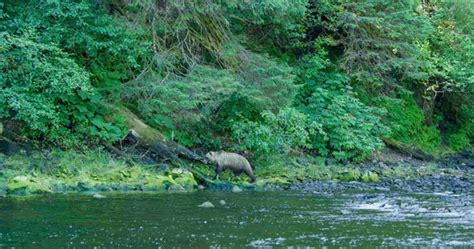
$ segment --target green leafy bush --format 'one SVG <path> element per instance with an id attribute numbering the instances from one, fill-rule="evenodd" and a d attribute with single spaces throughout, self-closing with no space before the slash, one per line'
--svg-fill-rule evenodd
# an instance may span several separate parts
<path id="1" fill-rule="evenodd" d="M 325 135 L 321 128 L 320 124 L 310 121 L 308 116 L 293 108 L 282 109 L 277 115 L 270 112 L 266 112 L 262 113 L 262 121 L 258 122 L 246 120 L 234 123 L 232 129 L 232 136 L 238 143 L 241 149 L 248 149 L 254 152 L 258 155 L 267 155 L 271 153 L 287 153 L 291 148 L 296 149 L 300 148 L 305 149 L 311 149 L 313 145 L 311 139 L 318 134 L 320 137 Z"/>
<path id="2" fill-rule="evenodd" d="M 460 122 L 459 129 L 460 131 L 466 134 L 466 135 L 470 140 L 471 142 L 474 141 L 474 108 L 472 105 L 474 101 L 472 98 L 472 102 L 467 102 L 467 105 L 462 107 L 460 113 L 459 124 Z"/>
<path id="3" fill-rule="evenodd" d="M 23 135 L 38 140 L 71 145 L 80 141 L 117 141 L 124 133 L 124 119 L 110 111 L 112 103 L 122 105 L 135 112 L 148 124 L 158 129 L 170 138 L 188 146 L 203 146 L 207 149 L 225 148 L 248 149 L 260 155 L 271 153 L 286 155 L 292 148 L 344 160 L 362 160 L 384 145 L 379 138 L 389 136 L 393 139 L 431 153 L 439 152 L 442 136 L 453 150 L 460 150 L 470 145 L 474 137 L 473 119 L 474 65 L 472 5 L 439 1 L 423 1 L 402 0 L 393 3 L 382 0 L 346 1 L 265 0 L 257 1 L 206 1 L 188 0 L 147 1 L 29 0 L 23 1 L 5 0 L 0 2 L 0 122 L 17 124 Z"/>
<path id="4" fill-rule="evenodd" d="M 449 134 L 447 138 L 447 143 L 448 147 L 452 149 L 457 152 L 458 151 L 460 151 L 470 145 L 470 140 L 466 133 L 461 131 L 462 132 L 452 133 L 454 134 Z"/>
<path id="5" fill-rule="evenodd" d="M 388 134 L 388 128 L 381 123 L 382 110 L 365 105 L 345 91 L 333 91 L 321 88 L 316 88 L 313 94 L 309 99 L 309 104 L 302 109 L 309 114 L 311 120 L 321 124 L 326 137 L 317 136 L 313 143 L 314 146 L 322 156 L 330 154 L 339 159 L 348 159 L 353 158 L 357 160 L 364 159 L 375 151 L 383 147 L 383 143 L 380 138 L 381 137 Z"/>
<path id="6" fill-rule="evenodd" d="M 170 137 L 187 145 L 203 144 L 208 145 L 212 144 L 216 145 L 220 143 L 211 138 L 217 133 L 225 136 L 230 130 L 232 123 L 244 119 L 254 121 L 260 118 L 260 113 L 265 110 L 275 110 L 289 105 L 293 99 L 296 92 L 296 87 L 293 83 L 294 77 L 291 67 L 267 56 L 257 55 L 247 51 L 241 51 L 238 57 L 242 64 L 235 72 L 208 66 L 196 65 L 186 75 L 180 76 L 174 75 L 164 79 L 155 74 L 150 74 L 134 82 L 124 94 L 129 99 L 137 104 L 139 113 L 149 123 L 162 131 Z"/>
<path id="7" fill-rule="evenodd" d="M 107 122 L 104 117 L 107 113 L 100 101 L 100 97 L 90 83 L 89 74 L 57 47 L 36 42 L 37 36 L 33 33 L 28 33 L 21 36 L 13 36 L 4 33 L 0 35 L 0 70 L 2 74 L 0 85 L 0 119 L 9 119 L 19 121 L 24 129 L 27 136 L 33 138 L 41 138 L 47 141 L 63 144 L 73 143 L 81 134 L 113 141 L 121 137 L 123 132 L 120 126 Z M 76 136 L 68 136 L 75 133 Z"/>
<path id="8" fill-rule="evenodd" d="M 107 14 L 105 5 L 88 1 L 6 1 L 2 2 L 0 53 L 0 69 L 2 73 L 0 84 L 0 101 L 2 105 L 0 109 L 0 119 L 16 120 L 20 122 L 23 134 L 30 138 L 68 146 L 82 142 L 88 137 L 87 141 L 96 143 L 102 140 L 113 142 L 123 137 L 125 130 L 123 118 L 112 113 L 105 102 L 104 93 L 117 94 L 122 82 L 129 79 L 139 71 L 144 59 L 148 56 L 146 49 L 148 43 L 140 39 L 143 34 L 142 29 L 135 27 L 127 27 L 120 21 Z"/>
<path id="9" fill-rule="evenodd" d="M 381 118 L 384 114 L 383 110 L 378 108 L 372 107 L 364 104 L 356 98 L 354 93 L 348 84 L 346 76 L 338 72 L 333 66 L 330 61 L 326 59 L 327 53 L 321 52 L 312 56 L 305 57 L 302 61 L 304 64 L 300 69 L 299 80 L 305 83 L 298 98 L 300 109 L 303 113 L 306 113 L 311 121 L 321 125 L 322 133 L 313 137 L 312 146 L 320 154 L 324 156 L 331 155 L 338 159 L 347 159 L 362 160 L 375 151 L 383 147 L 383 143 L 380 138 L 388 134 L 389 130 L 386 126 L 381 123 Z"/>
<path id="10" fill-rule="evenodd" d="M 260 114 L 265 110 L 265 102 L 262 101 L 250 95 L 246 95 L 237 91 L 232 94 L 228 99 L 224 100 L 220 106 L 219 105 L 218 111 L 215 116 L 220 127 L 224 130 L 230 128 L 233 122 L 237 120 L 250 120 L 255 121 L 263 119 Z"/>
<path id="11" fill-rule="evenodd" d="M 124 21 L 116 19 L 106 13 L 105 5 L 91 1 L 76 1 L 72 0 L 56 1 L 39 1 L 31 0 L 18 2 L 7 0 L 4 9 L 8 17 L 0 21 L 0 25 L 11 34 L 16 34 L 34 30 L 36 34 L 36 42 L 40 44 L 50 44 L 68 53 L 70 58 L 75 60 L 77 64 L 86 69 L 90 74 L 91 83 L 104 93 L 118 93 L 115 88 L 120 87 L 122 82 L 131 78 L 141 70 L 144 61 L 149 55 L 147 48 L 151 44 L 141 39 L 145 34 L 142 28 L 138 26 L 127 27 Z"/>
<path id="12" fill-rule="evenodd" d="M 131 101 L 136 103 L 138 113 L 151 125 L 160 130 L 169 137 L 186 145 L 199 144 L 200 140 L 199 136 L 206 141 L 206 138 L 201 137 L 213 132 L 208 129 L 215 127 L 209 124 L 209 116 L 217 110 L 219 106 L 234 94 L 242 85 L 233 74 L 226 70 L 222 70 L 206 66 L 196 66 L 185 76 L 172 76 L 168 79 L 163 79 L 157 75 L 148 75 L 137 81 L 132 87 L 132 91 L 128 90 L 123 94 Z"/>
<path id="13" fill-rule="evenodd" d="M 383 121 L 386 125 L 390 127 L 392 131 L 390 137 L 405 144 L 413 145 L 429 153 L 437 153 L 441 142 L 441 138 L 439 130 L 437 130 L 435 126 L 426 126 L 424 123 L 424 115 L 422 111 L 415 102 L 411 93 L 405 91 L 401 91 L 398 98 L 394 98 L 384 97 L 379 100 L 379 105 L 387 110 L 387 114 Z"/>

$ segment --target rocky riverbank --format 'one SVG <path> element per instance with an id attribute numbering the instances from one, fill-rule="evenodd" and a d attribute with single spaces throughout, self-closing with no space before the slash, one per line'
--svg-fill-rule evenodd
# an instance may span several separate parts
<path id="1" fill-rule="evenodd" d="M 248 184 L 245 177 L 236 178 L 229 174 L 225 174 L 222 181 L 211 180 L 214 173 L 210 167 L 202 164 L 188 164 L 130 163 L 130 161 L 114 157 L 105 151 L 99 151 L 84 153 L 55 151 L 46 155 L 42 153 L 6 155 L 0 155 L 0 194 L 4 196 L 73 192 L 146 191 L 191 191 L 209 189 L 229 191 L 236 185 L 245 190 L 262 190 L 289 189 L 310 192 L 361 191 L 447 192 L 456 193 L 474 193 L 474 161 L 469 153 L 460 154 L 440 161 L 422 161 L 386 150 L 365 163 L 357 165 L 326 162 L 327 165 L 316 165 L 310 161 L 301 159 L 300 163 L 287 166 L 285 172 L 274 169 L 270 171 L 261 168 L 255 171 L 259 180 L 254 184 Z"/>
<path id="2" fill-rule="evenodd" d="M 393 191 L 413 193 L 428 192 L 434 192 L 467 193 L 474 194 L 474 158 L 471 153 L 465 152 L 436 161 L 424 161 L 405 156 L 390 151 L 386 151 L 375 159 L 358 166 L 359 171 L 373 172 L 379 176 L 378 181 L 374 182 L 348 181 L 312 181 L 296 183 L 291 185 L 290 189 L 303 191 L 320 192 L 351 191 Z"/>
<path id="3" fill-rule="evenodd" d="M 380 192 L 393 191 L 409 193 L 421 193 L 425 192 L 440 193 L 465 193 L 474 194 L 474 178 L 472 174 L 469 176 L 443 175 L 429 176 L 422 176 L 415 179 L 386 178 L 376 183 L 368 183 L 353 181 L 349 182 L 333 181 L 316 181 L 297 183 L 290 186 L 291 190 L 320 193 L 329 192 L 354 191 L 361 192 L 368 192 L 375 191 Z"/>

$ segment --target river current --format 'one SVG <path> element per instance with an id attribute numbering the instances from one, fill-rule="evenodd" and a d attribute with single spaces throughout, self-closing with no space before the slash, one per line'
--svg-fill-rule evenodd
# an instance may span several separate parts
<path id="1" fill-rule="evenodd" d="M 434 193 L 407 194 L 392 192 L 359 193 L 355 192 L 327 193 L 313 193 L 293 191 L 246 191 L 239 193 L 216 191 L 198 191 L 189 193 L 101 193 L 107 198 L 93 198 L 91 194 L 59 194 L 20 198 L 0 198 L 0 247 L 31 248 L 105 248 L 130 247 L 134 248 L 161 247 L 203 248 L 216 247 L 238 248 L 245 247 L 384 247 L 424 247 L 428 246 L 467 247 L 474 246 L 474 199 L 472 194 Z M 216 207 L 204 208 L 197 206 L 209 200 Z"/>

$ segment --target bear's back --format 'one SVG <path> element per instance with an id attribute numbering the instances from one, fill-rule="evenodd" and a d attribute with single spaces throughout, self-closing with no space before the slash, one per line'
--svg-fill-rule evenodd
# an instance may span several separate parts
<path id="1" fill-rule="evenodd" d="M 224 152 L 220 152 L 218 155 L 218 159 L 216 159 L 222 163 L 222 164 L 232 166 L 236 166 L 247 167 L 250 165 L 247 159 L 244 157 L 236 153 Z"/>

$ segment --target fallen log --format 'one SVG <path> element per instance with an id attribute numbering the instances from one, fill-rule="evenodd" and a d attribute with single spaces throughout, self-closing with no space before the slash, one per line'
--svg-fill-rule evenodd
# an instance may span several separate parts
<path id="1" fill-rule="evenodd" d="M 194 161 L 198 161 L 204 163 L 206 163 L 204 159 L 188 148 L 173 141 L 169 140 L 161 133 L 157 130 L 145 124 L 142 120 L 126 107 L 120 106 L 122 107 L 117 107 L 117 112 L 123 115 L 129 130 L 128 134 L 123 138 L 122 143 L 129 144 L 127 145 L 142 147 L 142 148 L 151 152 L 161 161 L 168 161 L 175 160 L 179 157 Z"/>
<path id="2" fill-rule="evenodd" d="M 405 154 L 417 159 L 425 161 L 433 160 L 434 158 L 433 156 L 419 149 L 414 148 L 408 145 L 389 138 L 383 138 L 384 143 L 389 147 L 400 153 Z"/>
<path id="3" fill-rule="evenodd" d="M 149 151 L 157 161 L 165 162 L 176 161 L 180 158 L 185 159 L 192 161 L 197 161 L 202 163 L 207 164 L 206 160 L 201 156 L 195 153 L 191 150 L 173 141 L 169 141 L 163 140 L 150 144 L 146 143 L 139 138 L 139 133 L 133 130 L 130 130 L 126 138 L 132 141 L 137 141 L 137 142 L 142 150 Z"/>
<path id="4" fill-rule="evenodd" d="M 191 162 L 197 162 L 207 164 L 207 161 L 201 156 L 197 154 L 190 149 L 184 146 L 166 138 L 162 133 L 146 124 L 128 108 L 121 106 L 116 107 L 118 113 L 122 114 L 125 118 L 126 123 L 129 129 L 128 134 L 124 137 L 120 143 L 122 150 L 124 144 L 127 148 L 135 150 L 143 155 L 149 156 L 154 161 L 171 164 L 178 164 L 179 166 L 188 170 L 195 175 L 196 179 L 207 185 L 212 184 L 212 180 L 207 178 L 203 173 L 193 168 Z M 115 148 L 108 148 L 117 153 Z"/>

